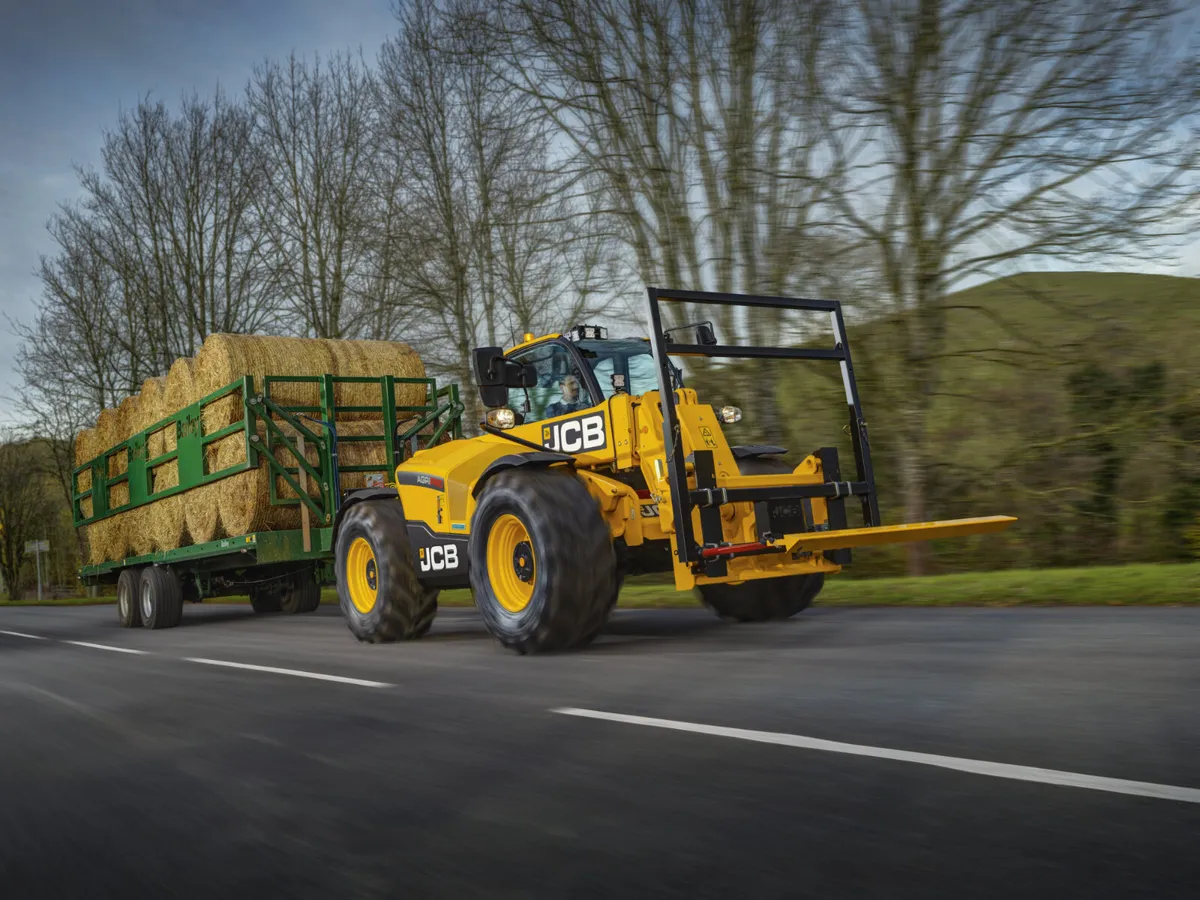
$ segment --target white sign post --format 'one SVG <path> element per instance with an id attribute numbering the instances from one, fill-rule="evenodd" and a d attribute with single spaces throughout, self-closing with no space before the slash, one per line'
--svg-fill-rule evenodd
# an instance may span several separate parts
<path id="1" fill-rule="evenodd" d="M 39 603 L 43 599 L 41 565 L 40 567 L 40 555 L 44 552 L 48 552 L 50 548 L 49 542 L 45 540 L 41 541 L 33 541 L 25 543 L 25 552 L 35 554 L 37 573 L 37 597 Z"/>

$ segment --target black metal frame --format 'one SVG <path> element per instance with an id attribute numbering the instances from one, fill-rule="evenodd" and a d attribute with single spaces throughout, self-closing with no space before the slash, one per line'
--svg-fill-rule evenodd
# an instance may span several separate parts
<path id="1" fill-rule="evenodd" d="M 763 504 L 757 508 L 765 513 L 768 501 L 826 499 L 829 507 L 828 528 L 846 528 L 845 498 L 855 496 L 861 500 L 864 527 L 874 527 L 880 522 L 868 436 L 857 389 L 841 306 L 838 301 L 650 288 L 646 297 L 652 346 L 662 402 L 664 444 L 674 517 L 678 560 L 711 576 L 726 575 L 728 558 L 772 551 L 763 545 L 771 535 L 769 522 L 759 522 L 760 544 L 730 550 L 723 541 L 719 507 L 725 503 L 750 501 Z M 682 444 L 674 390 L 671 382 L 669 357 L 675 354 L 726 358 L 797 359 L 838 361 L 847 402 L 857 481 L 842 482 L 835 448 L 818 450 L 826 480 L 824 484 L 787 487 L 717 488 L 711 450 L 693 450 L 696 490 L 687 490 L 685 451 Z M 831 350 L 772 346 L 746 346 L 686 344 L 666 340 L 659 304 L 664 301 L 830 313 L 836 345 Z M 700 508 L 702 541 L 697 541 L 692 526 L 692 509 Z M 834 562 L 848 562 L 846 551 L 831 551 Z"/>

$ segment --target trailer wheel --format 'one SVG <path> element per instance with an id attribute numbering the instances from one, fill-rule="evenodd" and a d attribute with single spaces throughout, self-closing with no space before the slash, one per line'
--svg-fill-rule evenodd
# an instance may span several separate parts
<path id="1" fill-rule="evenodd" d="M 294 574 L 289 580 L 278 602 L 278 608 L 283 612 L 289 614 L 314 612 L 320 606 L 320 586 L 311 576 L 311 572 L 304 570 Z"/>
<path id="2" fill-rule="evenodd" d="M 356 502 L 345 514 L 336 539 L 336 575 L 339 604 L 348 627 L 358 640 L 373 643 L 420 638 L 429 630 L 437 611 L 437 592 L 425 589 L 417 579 L 407 532 L 407 522 L 399 498 Z"/>
<path id="3" fill-rule="evenodd" d="M 268 585 L 256 585 L 250 588 L 249 597 L 253 611 L 257 614 L 267 614 L 281 612 L 280 594 Z"/>
<path id="4" fill-rule="evenodd" d="M 615 599 L 617 566 L 610 534 L 596 504 L 582 483 L 569 473 L 545 469 L 509 469 L 494 476 L 488 483 L 474 513 L 469 550 L 471 584 L 475 600 L 489 632 L 503 645 L 522 653 L 571 648 L 592 639 L 602 626 Z"/>
<path id="5" fill-rule="evenodd" d="M 720 617 L 743 622 L 757 622 L 789 618 L 808 608 L 824 585 L 824 573 L 807 574 L 755 580 L 734 585 L 728 584 L 707 585 L 698 588 L 702 601 Z M 757 457 L 737 461 L 742 475 L 789 474 L 795 467 L 778 458 Z"/>
<path id="6" fill-rule="evenodd" d="M 117 605 L 118 617 L 121 627 L 130 628 L 140 627 L 142 623 L 140 600 L 141 571 L 137 568 L 126 568 L 120 572 L 117 585 Z"/>
<path id="7" fill-rule="evenodd" d="M 143 626 L 150 629 L 158 629 L 174 627 L 181 621 L 183 600 L 180 577 L 170 567 L 150 566 L 142 569 L 140 592 L 140 610 Z"/>

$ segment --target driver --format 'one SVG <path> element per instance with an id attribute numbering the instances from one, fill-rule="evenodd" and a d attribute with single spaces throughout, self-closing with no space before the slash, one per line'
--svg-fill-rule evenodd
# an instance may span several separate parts
<path id="1" fill-rule="evenodd" d="M 563 399 L 549 404 L 545 413 L 548 418 L 560 416 L 585 408 L 585 404 L 581 396 L 579 379 L 573 374 L 568 374 L 559 385 Z"/>

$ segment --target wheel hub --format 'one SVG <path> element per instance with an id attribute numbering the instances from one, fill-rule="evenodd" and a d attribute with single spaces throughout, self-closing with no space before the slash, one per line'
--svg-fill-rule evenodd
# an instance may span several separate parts
<path id="1" fill-rule="evenodd" d="M 532 582 L 534 577 L 533 554 L 531 544 L 527 541 L 521 541 L 515 546 L 513 554 L 513 566 L 514 572 L 519 580 L 526 583 Z"/>
<path id="2" fill-rule="evenodd" d="M 372 558 L 367 562 L 365 575 L 368 587 L 372 590 L 377 590 L 377 568 L 376 561 Z"/>

